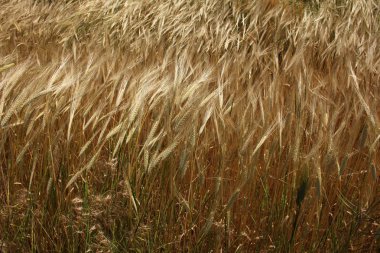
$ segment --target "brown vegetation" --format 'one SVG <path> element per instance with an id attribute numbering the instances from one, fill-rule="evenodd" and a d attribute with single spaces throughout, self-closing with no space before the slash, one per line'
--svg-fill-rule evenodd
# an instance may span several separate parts
<path id="1" fill-rule="evenodd" d="M 0 0 L 0 252 L 7 252 L 188 252 L 374 252 L 379 249 L 380 225 L 379 151 L 380 137 L 380 5 L 376 0 L 341 1 L 255 1 L 209 0 L 205 1 L 89 0 L 64 1 Z"/>

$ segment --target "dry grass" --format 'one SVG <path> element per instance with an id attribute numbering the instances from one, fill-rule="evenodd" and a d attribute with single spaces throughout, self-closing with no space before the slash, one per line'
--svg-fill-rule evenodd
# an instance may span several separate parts
<path id="1" fill-rule="evenodd" d="M 0 252 L 217 252 L 377 252 L 380 242 L 380 189 L 379 184 L 380 138 L 380 3 L 376 0 L 340 1 L 248 1 L 216 0 L 200 1 L 92 0 L 62 1 L 0 0 Z"/>

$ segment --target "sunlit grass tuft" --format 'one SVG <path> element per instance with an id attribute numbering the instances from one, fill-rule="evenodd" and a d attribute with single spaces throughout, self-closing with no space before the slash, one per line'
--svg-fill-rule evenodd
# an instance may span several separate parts
<path id="1" fill-rule="evenodd" d="M 380 7 L 376 1 L 244 1 L 164 1 L 104 0 L 68 1 L 0 0 L 0 252 L 237 252 L 375 252 L 379 250 L 380 194 L 379 190 L 380 96 Z"/>

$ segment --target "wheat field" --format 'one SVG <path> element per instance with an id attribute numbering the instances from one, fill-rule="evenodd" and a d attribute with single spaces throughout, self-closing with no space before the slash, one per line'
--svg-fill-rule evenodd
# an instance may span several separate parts
<path id="1" fill-rule="evenodd" d="M 279 0 L 113 0 L 68 0 L 64 1 L 0 0 L 0 252 L 355 252 L 380 252 L 380 2 L 376 0 L 317 0 L 301 1 Z"/>

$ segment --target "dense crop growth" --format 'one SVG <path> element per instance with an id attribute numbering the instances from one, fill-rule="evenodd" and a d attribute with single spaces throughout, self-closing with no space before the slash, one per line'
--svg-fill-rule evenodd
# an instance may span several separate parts
<path id="1" fill-rule="evenodd" d="M 380 248 L 380 3 L 376 0 L 338 1 L 212 0 L 203 1 L 169 0 L 87 0 L 65 1 L 0 0 L 0 252 L 280 252 L 374 252 Z"/>

